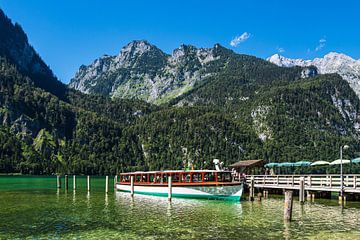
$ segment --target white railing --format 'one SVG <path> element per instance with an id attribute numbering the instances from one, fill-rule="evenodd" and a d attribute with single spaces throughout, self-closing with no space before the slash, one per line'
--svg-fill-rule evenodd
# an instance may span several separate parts
<path id="1" fill-rule="evenodd" d="M 305 184 L 305 190 L 315 190 L 336 191 L 340 190 L 341 186 L 341 175 L 251 175 L 246 177 L 246 181 L 249 185 L 253 178 L 255 187 L 274 188 L 280 188 L 299 189 L 300 182 L 300 178 L 303 177 Z M 360 191 L 360 174 L 345 174 L 343 177 L 343 184 L 345 191 L 349 192 L 356 191 Z"/>

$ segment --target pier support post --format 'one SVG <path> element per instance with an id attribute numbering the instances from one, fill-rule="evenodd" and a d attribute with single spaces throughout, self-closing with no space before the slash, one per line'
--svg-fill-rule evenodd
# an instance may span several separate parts
<path id="1" fill-rule="evenodd" d="M 284 220 L 289 221 L 291 221 L 292 215 L 293 196 L 293 191 L 287 190 L 285 192 L 284 212 Z"/>
<path id="2" fill-rule="evenodd" d="M 118 180 L 117 181 L 118 177 L 119 176 L 115 175 L 114 180 L 114 188 L 116 188 L 116 184 Z"/>
<path id="3" fill-rule="evenodd" d="M 250 201 L 254 201 L 255 194 L 254 183 L 254 178 L 252 175 L 250 183 L 250 189 L 249 196 L 250 194 L 249 199 Z"/>
<path id="4" fill-rule="evenodd" d="M 76 175 L 73 175 L 73 189 L 75 192 L 76 188 Z"/>
<path id="5" fill-rule="evenodd" d="M 105 193 L 108 193 L 109 191 L 109 176 L 106 176 L 105 183 Z"/>
<path id="6" fill-rule="evenodd" d="M 306 195 L 307 201 L 311 201 L 312 195 L 313 194 L 309 191 L 306 191 Z"/>
<path id="7" fill-rule="evenodd" d="M 65 190 L 68 190 L 68 175 L 65 175 Z"/>
<path id="8" fill-rule="evenodd" d="M 61 176 L 59 175 L 57 175 L 57 188 L 60 189 L 61 187 Z"/>
<path id="9" fill-rule="evenodd" d="M 344 195 L 342 195 L 342 197 L 340 192 L 339 199 L 339 204 L 344 205 L 346 202 L 346 196 Z"/>
<path id="10" fill-rule="evenodd" d="M 131 183 L 131 195 L 133 198 L 134 194 L 134 176 L 132 176 L 130 177 Z"/>
<path id="11" fill-rule="evenodd" d="M 304 177 L 300 177 L 299 193 L 299 199 L 300 203 L 304 203 L 305 199 L 305 182 Z"/>
<path id="12" fill-rule="evenodd" d="M 171 201 L 172 199 L 172 178 L 171 174 L 168 178 L 168 200 Z"/>
<path id="13" fill-rule="evenodd" d="M 266 200 L 268 197 L 268 190 L 264 190 L 263 192 L 263 196 Z"/>
<path id="14" fill-rule="evenodd" d="M 263 200 L 262 199 L 262 193 L 260 191 L 257 195 L 258 202 L 259 201 Z"/>
<path id="15" fill-rule="evenodd" d="M 90 192 L 90 177 L 88 174 L 87 179 L 87 191 Z"/>

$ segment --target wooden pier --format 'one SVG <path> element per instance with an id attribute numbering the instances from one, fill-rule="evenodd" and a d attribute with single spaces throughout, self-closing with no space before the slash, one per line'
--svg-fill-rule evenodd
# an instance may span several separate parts
<path id="1" fill-rule="evenodd" d="M 273 189 L 300 190 L 301 182 L 301 178 L 304 177 L 304 191 L 316 191 L 337 192 L 341 192 L 341 175 L 251 175 L 246 177 L 246 181 L 248 186 L 254 186 L 254 188 Z M 343 187 L 345 193 L 360 193 L 360 174 L 343 174 Z"/>

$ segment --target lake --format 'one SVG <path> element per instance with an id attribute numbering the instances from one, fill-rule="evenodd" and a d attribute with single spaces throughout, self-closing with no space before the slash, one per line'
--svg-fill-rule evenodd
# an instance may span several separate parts
<path id="1" fill-rule="evenodd" d="M 105 177 L 92 178 L 92 188 L 90 194 L 86 190 L 86 177 L 77 177 L 77 189 L 74 193 L 71 180 L 68 191 L 56 189 L 56 177 L 22 176 L 0 176 L 0 239 L 174 239 L 325 239 L 360 239 L 360 231 L 358 223 L 360 216 L 360 202 L 347 202 L 346 207 L 341 207 L 336 199 L 330 200 L 316 199 L 314 203 L 307 202 L 301 206 L 295 198 L 293 214 L 293 220 L 290 224 L 283 221 L 283 196 L 271 196 L 267 200 L 251 202 L 247 201 L 237 202 L 183 199 L 173 199 L 170 204 L 166 198 L 138 195 L 132 199 L 128 193 L 117 193 L 113 191 L 112 177 L 110 192 L 105 195 Z"/>

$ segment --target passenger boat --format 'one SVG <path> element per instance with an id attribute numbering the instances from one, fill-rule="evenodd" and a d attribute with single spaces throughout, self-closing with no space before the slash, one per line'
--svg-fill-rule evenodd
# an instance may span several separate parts
<path id="1" fill-rule="evenodd" d="M 134 172 L 120 174 L 120 181 L 116 183 L 116 189 L 125 192 L 131 192 L 131 179 L 133 176 L 133 192 L 137 194 L 142 194 L 158 196 L 168 196 L 168 191 L 169 187 L 168 180 L 171 175 L 172 197 L 192 198 L 213 199 L 219 199 L 240 201 L 243 190 L 243 184 L 239 181 L 234 181 L 231 171 L 213 170 L 193 170 L 189 171 L 177 170 L 171 171 Z"/>

